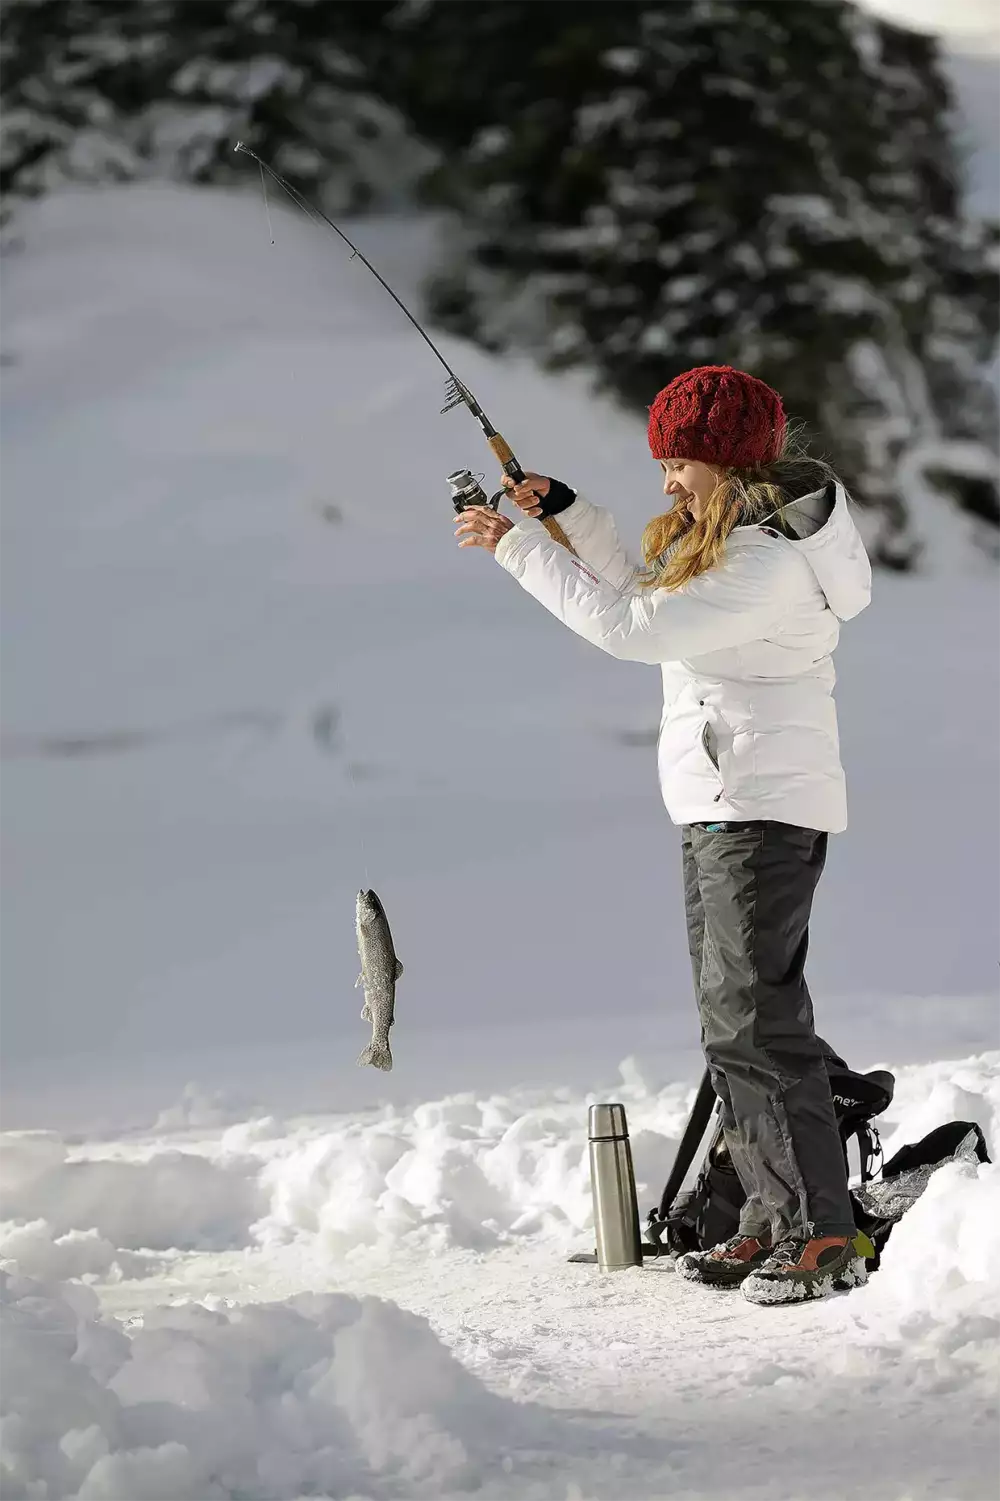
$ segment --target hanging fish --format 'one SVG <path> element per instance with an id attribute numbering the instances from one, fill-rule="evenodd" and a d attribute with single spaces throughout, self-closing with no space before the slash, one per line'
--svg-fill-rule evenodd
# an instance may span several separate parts
<path id="1" fill-rule="evenodd" d="M 404 970 L 396 955 L 388 922 L 382 903 L 374 890 L 360 890 L 356 900 L 356 928 L 361 970 L 357 983 L 364 986 L 365 1000 L 360 1017 L 372 1024 L 372 1040 L 356 1060 L 360 1066 L 369 1065 L 388 1071 L 392 1069 L 393 1062 L 388 1040 L 389 1031 L 393 1024 L 396 982 Z"/>

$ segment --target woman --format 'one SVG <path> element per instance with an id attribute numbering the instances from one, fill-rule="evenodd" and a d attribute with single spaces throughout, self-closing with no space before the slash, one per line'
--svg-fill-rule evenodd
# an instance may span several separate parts
<path id="1" fill-rule="evenodd" d="M 672 821 L 681 826 L 687 926 L 706 1057 L 722 1107 L 726 1139 L 746 1197 L 738 1234 L 720 1246 L 681 1257 L 677 1268 L 691 1281 L 741 1288 L 749 1301 L 783 1304 L 865 1282 L 864 1239 L 857 1239 L 831 1093 L 804 972 L 812 898 L 826 857 L 828 835 L 846 827 L 846 800 L 834 703 L 832 654 L 841 626 L 869 603 L 872 572 L 842 486 L 824 463 L 790 452 L 781 398 L 766 383 L 727 366 L 688 370 L 661 390 L 650 409 L 648 439 L 673 505 L 644 531 L 642 571 L 627 560 L 610 515 L 557 481 L 534 473 L 508 491 L 525 516 L 516 524 L 486 508 L 467 509 L 457 520 L 460 545 L 486 547 L 521 586 L 575 632 L 615 657 L 660 665 L 665 693 L 658 754 L 662 794 Z M 541 519 L 556 515 L 574 553 L 552 540 Z"/>

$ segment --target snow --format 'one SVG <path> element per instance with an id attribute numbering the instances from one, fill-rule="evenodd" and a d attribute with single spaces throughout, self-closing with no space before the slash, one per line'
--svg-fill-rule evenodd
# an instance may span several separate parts
<path id="1" fill-rule="evenodd" d="M 273 246 L 256 195 L 143 187 L 52 195 L 18 218 L 25 249 L 3 264 L 4 1083 L 4 1494 L 15 1497 L 368 1498 L 480 1495 L 487 1501 L 752 1498 L 977 1501 L 989 1492 L 997 1324 L 994 1168 L 944 1169 L 894 1236 L 872 1285 L 821 1307 L 765 1311 L 682 1284 L 664 1261 L 608 1278 L 564 1258 L 592 1243 L 585 1131 L 590 1102 L 626 1103 L 644 1212 L 658 1198 L 701 1068 L 680 911 L 677 840 L 658 804 L 650 740 L 658 715 L 656 675 L 621 667 L 546 625 L 485 558 L 455 553 L 445 475 L 491 462 L 462 413 L 443 419 L 435 365 L 379 286 L 329 237 L 272 204 Z M 852 830 L 831 849 L 809 960 L 821 1031 L 858 1067 L 892 1066 L 899 1076 L 886 1153 L 952 1117 L 976 1121 L 1000 1147 L 995 944 L 998 715 L 995 576 L 961 569 L 946 507 L 926 504 L 926 576 L 879 579 L 874 605 L 839 650 L 841 731 L 851 779 Z M 526 464 L 559 473 L 613 506 L 633 540 L 660 500 L 639 422 L 593 396 L 583 376 L 553 377 L 445 339 L 442 346 Z M 403 964 L 391 1076 L 360 1070 L 353 897 L 362 883 L 383 896 Z M 433 222 L 373 221 L 347 229 L 407 299 L 434 252 Z"/>
<path id="2" fill-rule="evenodd" d="M 898 1321 L 897 1338 L 904 1338 L 907 1323 L 942 1326 L 957 1345 L 956 1335 L 967 1334 L 970 1344 L 988 1340 L 1000 1333 L 1000 1281 L 994 1272 L 1000 1253 L 1000 1163 L 970 1166 L 958 1161 L 938 1169 L 923 1196 L 893 1230 L 880 1271 L 888 1274 L 850 1303 L 850 1317 L 864 1325 L 870 1304 L 873 1315 L 888 1315 Z M 971 1321 L 976 1332 L 966 1329 Z"/>
<path id="3" fill-rule="evenodd" d="M 993 1059 L 983 1058 L 959 1062 L 940 1062 L 899 1070 L 890 1118 L 893 1129 L 882 1131 L 885 1160 L 947 1121 L 964 1121 L 981 1126 L 993 1162 L 986 1165 L 959 1160 L 936 1171 L 920 1199 L 892 1231 L 879 1272 L 867 1288 L 829 1314 L 832 1324 L 843 1324 L 852 1343 L 893 1349 L 897 1358 L 936 1367 L 950 1352 L 963 1349 L 963 1359 L 978 1359 L 995 1377 L 1000 1323 L 1000 1165 L 996 1162 L 1000 1128 L 1000 1083 Z"/>
<path id="4" fill-rule="evenodd" d="M 648 736 L 658 721 L 656 674 L 609 660 L 550 623 L 481 555 L 455 552 L 445 476 L 463 463 L 476 472 L 493 462 L 465 413 L 443 416 L 436 364 L 382 289 L 333 237 L 273 202 L 271 246 L 255 182 L 246 195 L 146 186 L 57 194 L 25 209 L 18 228 L 26 249 L 5 259 L 3 404 L 4 1080 L 7 1125 L 81 1128 L 147 1121 L 191 1085 L 277 1113 L 354 1108 L 521 1082 L 587 1088 L 609 1060 L 633 1052 L 662 1079 L 693 1074 L 697 1045 L 684 944 L 645 944 L 681 902 L 679 852 L 659 803 Z M 953 789 L 959 775 L 978 829 L 997 827 L 996 574 L 957 568 L 963 527 L 943 502 L 926 500 L 926 578 L 881 577 L 873 605 L 839 648 L 841 734 L 849 768 L 852 830 L 831 850 L 810 968 L 835 1046 L 846 1034 L 862 1053 L 901 1023 L 903 1060 L 994 1043 L 998 882 L 991 844 L 955 816 Z M 583 375 L 554 377 L 445 339 L 442 346 L 525 462 L 564 475 L 613 507 L 634 543 L 661 498 L 639 421 L 593 396 Z M 354 895 L 362 883 L 380 891 L 406 972 L 398 997 L 395 1073 L 375 1082 L 353 1064 L 364 1038 L 355 1003 Z M 434 253 L 434 224 L 374 220 L 352 228 L 366 254 L 407 298 Z M 927 693 L 946 682 L 949 709 L 927 716 Z"/>
<path id="5" fill-rule="evenodd" d="M 513 1410 L 485 1389 L 435 1337 L 426 1321 L 381 1300 L 339 1294 L 311 1295 L 224 1312 L 197 1305 L 151 1312 L 129 1338 L 98 1318 L 96 1304 L 15 1274 L 4 1288 L 8 1398 L 5 1432 L 6 1495 L 99 1498 L 117 1501 L 217 1501 L 234 1496 L 270 1497 L 392 1495 L 431 1496 L 477 1488 Z"/>
<path id="6" fill-rule="evenodd" d="M 996 31 L 996 12 L 991 0 L 962 0 L 961 4 L 950 4 L 943 0 L 862 0 L 863 8 L 907 29 L 926 32 L 957 43 L 962 40 L 970 39 L 981 43 L 985 49 L 997 51 L 1000 46 Z"/>
<path id="7" fill-rule="evenodd" d="M 3 1289 L 5 1494 L 13 1497 L 204 1498 L 400 1497 L 611 1500 L 635 1485 L 648 1497 L 842 1497 L 859 1481 L 873 1498 L 985 1497 L 1000 1315 L 1000 1166 L 945 1166 L 890 1238 L 881 1269 L 865 1288 L 826 1304 L 774 1312 L 682 1282 L 667 1260 L 607 1277 L 564 1258 L 592 1241 L 585 1135 L 588 1102 L 611 1095 L 626 1101 L 644 1209 L 656 1198 L 694 1091 L 685 1085 L 650 1088 L 633 1060 L 623 1063 L 617 1083 L 597 1093 L 454 1095 L 403 1112 L 155 1130 L 67 1145 L 52 1134 L 12 1133 L 4 1143 L 6 1213 L 46 1197 L 74 1227 L 59 1238 L 41 1221 L 4 1225 L 0 1238 Z M 904 1068 L 883 1128 L 887 1152 L 952 1115 L 982 1123 L 994 1153 L 1000 1134 L 1000 1053 Z M 230 1220 L 213 1249 L 191 1235 L 207 1191 L 196 1165 L 242 1180 L 264 1211 L 256 1222 Z M 65 1201 L 53 1172 L 103 1170 L 99 1192 Z M 136 1172 L 160 1186 L 165 1163 L 176 1188 L 152 1221 Z"/>
<path id="8" fill-rule="evenodd" d="M 53 1133 L 7 1132 L 3 1143 L 3 1209 L 8 1218 L 31 1226 L 31 1246 L 44 1231 L 58 1237 L 81 1227 L 130 1250 L 231 1250 L 252 1243 L 277 1246 L 310 1237 L 325 1251 L 469 1248 L 485 1250 L 524 1236 L 546 1234 L 570 1242 L 591 1223 L 586 1141 L 578 1134 L 594 1096 L 522 1090 L 485 1098 L 468 1093 L 418 1105 L 290 1125 L 273 1117 L 253 1118 L 218 1128 L 164 1127 L 171 1113 L 161 1111 L 152 1130 L 123 1141 L 73 1145 Z M 651 1092 L 633 1061 L 625 1060 L 615 1089 L 630 1110 L 634 1160 L 639 1184 L 654 1193 L 665 1161 L 669 1161 L 694 1094 L 686 1084 Z"/>

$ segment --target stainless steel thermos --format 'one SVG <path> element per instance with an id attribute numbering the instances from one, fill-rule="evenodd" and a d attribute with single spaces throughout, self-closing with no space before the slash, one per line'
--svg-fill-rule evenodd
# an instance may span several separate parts
<path id="1" fill-rule="evenodd" d="M 600 1270 L 609 1270 L 642 1265 L 641 1236 L 633 1166 L 624 1106 L 619 1103 L 592 1104 L 589 1111 L 589 1151 L 597 1257 Z"/>

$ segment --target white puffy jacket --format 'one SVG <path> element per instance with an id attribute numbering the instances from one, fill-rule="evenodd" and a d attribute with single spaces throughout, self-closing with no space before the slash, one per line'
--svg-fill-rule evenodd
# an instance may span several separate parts
<path id="1" fill-rule="evenodd" d="M 499 541 L 495 559 L 535 598 L 576 633 L 617 658 L 661 665 L 664 697 L 658 752 L 660 783 L 666 808 L 675 824 L 720 820 L 773 820 L 835 833 L 847 825 L 846 795 L 833 693 L 835 678 L 832 657 L 841 623 L 859 613 L 871 599 L 871 567 L 842 487 L 830 485 L 784 508 L 787 536 L 766 524 L 740 525 L 729 534 L 723 562 L 676 591 L 638 588 L 638 573 L 621 546 L 611 514 L 579 497 L 557 517 L 579 557 L 553 541 L 539 520 L 525 517 Z"/>

